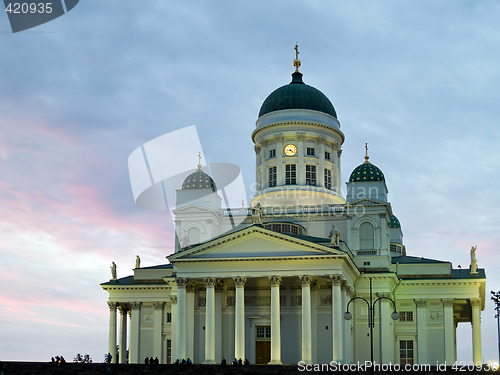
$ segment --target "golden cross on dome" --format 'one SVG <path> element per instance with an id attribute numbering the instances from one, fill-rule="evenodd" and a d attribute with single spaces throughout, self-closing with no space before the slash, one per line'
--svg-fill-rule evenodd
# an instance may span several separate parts
<path id="1" fill-rule="evenodd" d="M 364 159 L 365 157 L 365 163 L 369 163 L 368 158 L 369 160 L 368 151 L 368 147 L 366 142 L 365 144 L 365 151 L 366 153 Z"/>
<path id="2" fill-rule="evenodd" d="M 198 155 L 199 160 L 198 163 L 197 168 L 201 170 L 201 158 L 202 160 L 201 152 L 199 152 Z"/>
<path id="3" fill-rule="evenodd" d="M 298 44 L 296 44 L 294 48 L 296 53 L 296 57 L 294 61 L 293 62 L 294 67 L 296 68 L 296 72 L 298 72 L 299 67 L 301 66 L 301 62 L 298 57 L 299 53 L 298 48 Z"/>

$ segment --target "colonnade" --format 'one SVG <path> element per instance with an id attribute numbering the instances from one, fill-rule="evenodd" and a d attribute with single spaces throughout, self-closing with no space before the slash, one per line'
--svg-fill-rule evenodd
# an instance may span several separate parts
<path id="1" fill-rule="evenodd" d="M 330 275 L 329 279 L 332 287 L 332 335 L 333 347 L 332 358 L 341 362 L 344 358 L 344 338 L 345 332 L 343 314 L 347 298 L 343 295 L 349 288 L 341 275 Z M 280 286 L 282 282 L 282 276 L 274 275 L 268 277 L 270 292 L 271 351 L 269 364 L 281 364 L 281 330 L 280 307 Z M 202 363 L 211 364 L 216 363 L 215 353 L 216 339 L 221 336 L 216 335 L 215 318 L 216 314 L 215 307 L 215 288 L 216 280 L 210 276 L 203 280 L 206 286 L 205 305 L 205 357 Z M 312 329 L 311 300 L 311 286 L 315 279 L 310 276 L 300 276 L 302 292 L 302 314 L 301 318 L 302 324 L 301 342 L 302 348 L 302 360 L 307 363 L 312 363 L 313 358 L 312 347 L 313 334 Z M 233 277 L 235 288 L 234 337 L 234 357 L 245 359 L 245 286 L 247 282 L 247 277 Z M 189 283 L 189 279 L 181 278 L 176 279 L 178 291 L 177 306 L 178 316 L 175 349 L 176 357 L 180 359 L 188 357 L 189 326 L 193 323 L 187 321 L 184 317 L 189 315 L 187 309 L 186 287 Z"/>

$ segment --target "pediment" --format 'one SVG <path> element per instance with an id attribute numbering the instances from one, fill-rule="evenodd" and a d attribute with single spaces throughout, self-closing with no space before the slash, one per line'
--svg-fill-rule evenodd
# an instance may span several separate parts
<path id="1" fill-rule="evenodd" d="M 177 253 L 169 257 L 169 261 L 173 263 L 177 261 L 227 260 L 272 259 L 341 257 L 347 256 L 345 252 L 299 238 L 297 238 L 265 229 L 259 226 L 251 226 L 251 227 L 218 238 Z"/>
<path id="2" fill-rule="evenodd" d="M 212 210 L 202 206 L 198 205 L 191 205 L 187 206 L 184 206 L 180 208 L 178 208 L 172 211 L 175 215 L 182 214 L 198 213 L 203 212 L 208 213 L 212 213 L 214 212 L 213 208 Z"/>
<path id="3" fill-rule="evenodd" d="M 372 206 L 374 205 L 381 206 L 387 205 L 387 202 L 380 201 L 372 199 L 366 198 L 362 198 L 357 200 L 349 202 L 348 205 L 349 206 L 357 205 Z"/>

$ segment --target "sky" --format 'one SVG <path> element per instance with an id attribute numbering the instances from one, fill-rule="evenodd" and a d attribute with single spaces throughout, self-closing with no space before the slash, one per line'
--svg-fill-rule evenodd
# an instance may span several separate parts
<path id="1" fill-rule="evenodd" d="M 255 174 L 255 154 L 250 136 L 263 100 L 275 89 L 290 82 L 295 43 L 299 44 L 304 82 L 321 90 L 333 103 L 346 138 L 342 155 L 342 181 L 347 181 L 352 170 L 364 161 L 364 144 L 368 142 L 370 159 L 385 175 L 393 210 L 401 223 L 408 255 L 451 261 L 454 267 L 469 267 L 469 247 L 477 245 L 478 266 L 487 270 L 486 307 L 482 315 L 483 360 L 498 360 L 497 333 L 490 290 L 500 290 L 500 257 L 496 254 L 500 238 L 499 174 L 496 167 L 500 156 L 500 3 L 495 0 L 388 0 L 312 1 L 150 0 L 143 2 L 116 0 L 84 0 L 65 15 L 43 25 L 13 34 L 4 11 L 0 16 L 0 360 L 44 361 L 61 354 L 71 361 L 77 353 L 89 353 L 95 362 L 102 362 L 108 346 L 109 313 L 107 295 L 98 284 L 109 280 L 111 261 L 116 262 L 118 278 L 131 275 L 137 253 L 145 267 L 163 263 L 173 251 L 173 224 L 168 212 L 143 210 L 135 206 L 130 184 L 127 161 L 133 150 L 157 136 L 195 124 L 206 160 L 215 163 L 232 163 L 240 166 L 250 202 Z M 470 323 L 461 324 L 458 330 L 458 361 L 472 360 Z"/>

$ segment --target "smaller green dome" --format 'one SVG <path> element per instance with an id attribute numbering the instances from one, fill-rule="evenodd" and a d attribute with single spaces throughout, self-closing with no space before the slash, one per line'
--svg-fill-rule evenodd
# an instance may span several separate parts
<path id="1" fill-rule="evenodd" d="M 354 169 L 349 178 L 349 182 L 362 182 L 381 181 L 385 181 L 384 175 L 380 169 L 370 162 L 366 161 L 366 162 L 360 165 Z"/>
<path id="2" fill-rule="evenodd" d="M 392 215 L 389 220 L 389 227 L 392 228 L 401 228 L 400 222 L 399 221 L 396 216 Z"/>
<path id="3" fill-rule="evenodd" d="M 216 186 L 212 178 L 207 174 L 200 169 L 197 170 L 197 171 L 189 175 L 184 181 L 182 185 L 182 190 L 195 189 L 211 189 L 213 193 L 217 191 Z"/>

